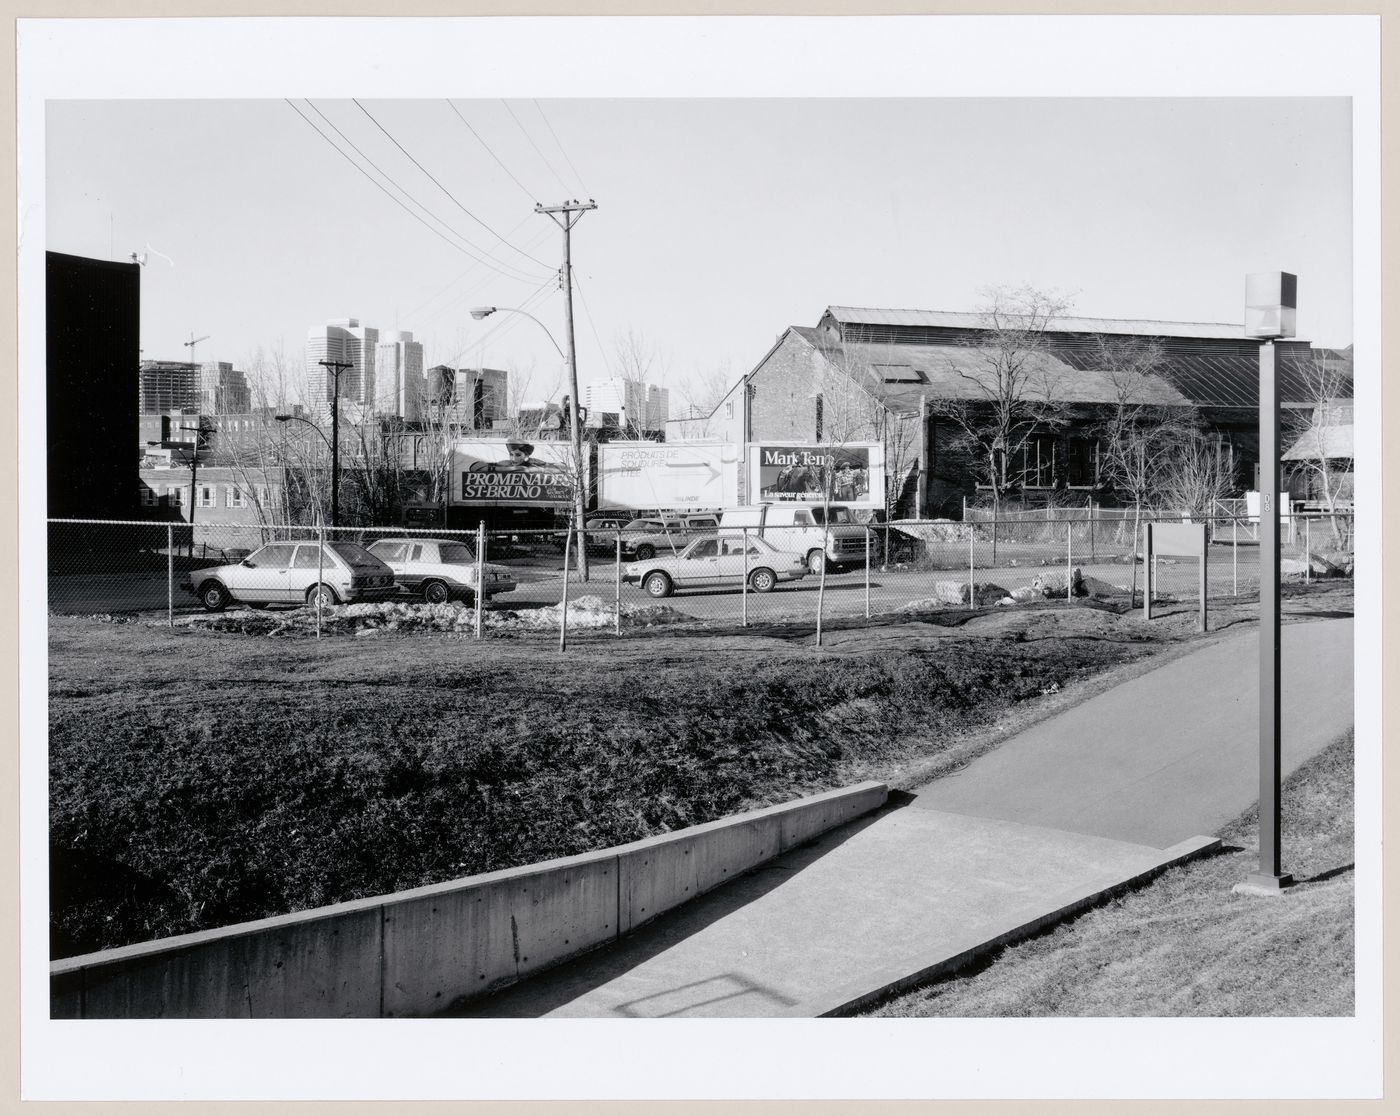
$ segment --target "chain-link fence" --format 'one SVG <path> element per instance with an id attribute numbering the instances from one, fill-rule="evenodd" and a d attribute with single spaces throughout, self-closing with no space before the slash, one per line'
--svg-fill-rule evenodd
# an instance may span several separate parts
<path id="1" fill-rule="evenodd" d="M 879 620 L 927 610 L 1007 607 L 1047 599 L 1141 605 L 1144 583 L 1142 536 L 1146 522 L 1181 522 L 1181 516 L 1086 515 L 1083 509 L 1055 509 L 1037 518 L 720 528 L 665 524 L 642 529 L 590 526 L 581 534 L 564 530 L 492 532 L 430 529 L 50 520 L 48 530 L 48 604 L 58 614 L 138 613 L 174 625 L 202 616 L 242 617 L 256 611 L 281 630 L 309 626 L 361 631 L 365 624 L 489 635 L 500 629 L 558 630 L 565 603 L 569 629 L 615 631 L 660 624 L 757 625 L 832 619 Z M 1282 524 L 1283 575 L 1301 580 L 1350 573 L 1351 515 L 1294 515 Z M 1260 582 L 1256 521 L 1235 516 L 1207 519 L 1208 594 L 1213 598 L 1256 598 Z M 1196 600 L 1200 580 L 1196 558 L 1155 557 L 1154 597 L 1163 600 Z"/>

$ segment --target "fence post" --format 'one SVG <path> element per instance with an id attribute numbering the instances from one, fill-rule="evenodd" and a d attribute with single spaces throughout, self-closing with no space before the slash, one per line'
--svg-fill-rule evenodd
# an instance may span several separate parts
<path id="1" fill-rule="evenodd" d="M 485 555 L 487 543 L 486 525 L 484 520 L 479 520 L 477 547 L 475 608 L 474 627 L 474 639 L 482 639 L 483 615 L 486 603 L 485 584 Z"/>
<path id="2" fill-rule="evenodd" d="M 1072 538 L 1073 522 L 1069 521 L 1067 527 L 1067 602 L 1072 603 L 1072 576 L 1073 572 L 1072 553 Z"/>
<path id="3" fill-rule="evenodd" d="M 1144 602 L 1143 619 L 1152 620 L 1152 596 L 1155 586 L 1155 555 L 1153 551 L 1153 545 L 1152 522 L 1142 525 L 1145 539 L 1144 546 Z"/>
<path id="4" fill-rule="evenodd" d="M 1305 536 L 1304 545 L 1305 575 L 1305 584 L 1310 584 L 1311 558 L 1310 529 L 1311 517 L 1304 519 Z"/>
<path id="5" fill-rule="evenodd" d="M 167 541 L 168 607 L 168 627 L 173 628 L 173 580 L 174 576 L 173 561 L 173 526 L 167 523 Z"/>
<path id="6" fill-rule="evenodd" d="M 618 529 L 615 541 L 615 634 L 620 635 L 622 565 L 622 543 L 621 530 Z"/>
<path id="7" fill-rule="evenodd" d="M 969 607 L 975 609 L 977 605 L 975 594 L 974 549 L 974 526 L 968 522 L 969 562 Z"/>
<path id="8" fill-rule="evenodd" d="M 323 522 L 318 522 L 318 572 L 317 585 L 315 593 L 316 605 L 316 639 L 321 639 L 324 562 L 325 531 Z"/>
<path id="9" fill-rule="evenodd" d="M 1232 596 L 1238 597 L 1238 514 L 1232 518 Z"/>
<path id="10" fill-rule="evenodd" d="M 748 567 L 748 527 L 744 526 L 742 530 L 742 548 L 743 552 L 741 590 L 741 626 L 748 627 L 748 616 L 747 593 L 749 572 Z"/>
<path id="11" fill-rule="evenodd" d="M 871 530 L 868 524 L 865 528 L 865 618 L 870 619 L 870 597 L 871 583 L 870 579 L 871 561 Z"/>
<path id="12" fill-rule="evenodd" d="M 563 557 L 561 609 L 559 651 L 564 652 L 567 646 L 567 616 L 568 598 L 570 545 L 574 534 L 572 525 L 565 535 L 565 544 Z"/>
<path id="13" fill-rule="evenodd" d="M 1097 554 L 1096 549 L 1096 504 L 1090 499 L 1089 508 L 1089 536 L 1091 556 L 1091 562 L 1096 561 Z"/>

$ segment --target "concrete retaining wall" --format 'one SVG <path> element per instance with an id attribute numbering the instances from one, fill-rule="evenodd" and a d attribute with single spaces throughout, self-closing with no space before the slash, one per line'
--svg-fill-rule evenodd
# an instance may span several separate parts
<path id="1" fill-rule="evenodd" d="M 888 787 L 871 782 L 609 849 L 362 900 L 65 959 L 51 964 L 51 1015 L 55 1018 L 391 1017 L 428 1015 L 512 982 L 606 942 L 788 850 L 884 804 Z"/>

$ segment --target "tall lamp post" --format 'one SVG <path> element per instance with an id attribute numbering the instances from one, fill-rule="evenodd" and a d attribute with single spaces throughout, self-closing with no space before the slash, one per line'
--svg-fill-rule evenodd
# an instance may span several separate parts
<path id="1" fill-rule="evenodd" d="M 588 580 L 587 550 L 584 541 L 585 496 L 583 482 L 585 472 L 580 418 L 577 368 L 571 333 L 569 355 L 565 354 L 549 330 L 538 318 L 526 311 L 516 308 L 485 306 L 472 309 L 469 313 L 474 320 L 481 320 L 496 312 L 519 313 L 535 322 L 544 332 L 560 356 L 569 365 L 571 390 L 570 407 L 570 434 L 577 475 L 574 479 L 574 514 L 575 528 L 578 533 L 577 558 L 578 566 L 583 582 Z"/>
<path id="2" fill-rule="evenodd" d="M 295 422 L 303 423 L 313 429 L 327 446 L 332 458 L 332 526 L 338 526 L 338 503 L 337 496 L 338 482 L 337 445 L 333 442 L 327 439 L 323 431 L 313 422 L 300 416 L 288 414 L 275 414 L 274 419 L 280 423 Z M 282 483 L 286 483 L 285 476 Z"/>
<path id="3" fill-rule="evenodd" d="M 1263 340 L 1260 350 L 1260 512 L 1259 773 L 1259 866 L 1237 889 L 1274 895 L 1293 882 L 1291 875 L 1283 872 L 1281 860 L 1280 725 L 1281 646 L 1279 569 L 1280 483 L 1279 426 L 1280 395 L 1275 340 L 1295 336 L 1297 276 L 1279 271 L 1247 275 L 1245 335 Z"/>

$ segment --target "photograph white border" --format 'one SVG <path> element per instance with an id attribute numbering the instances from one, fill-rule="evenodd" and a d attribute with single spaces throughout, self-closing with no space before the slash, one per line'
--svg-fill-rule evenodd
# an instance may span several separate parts
<path id="1" fill-rule="evenodd" d="M 1345 96 L 1353 98 L 1354 276 L 1358 506 L 1380 509 L 1380 120 L 1378 19 L 1361 16 L 933 17 L 357 19 L 19 20 L 18 48 L 21 541 L 43 539 L 43 414 L 44 102 L 54 98 L 596 97 Z M 1357 609 L 1357 1016 L 1353 1019 L 1202 1020 L 246 1021 L 49 1021 L 48 1016 L 46 873 L 46 617 L 43 600 L 42 552 L 21 548 L 21 1086 L 24 1099 L 843 1098 L 960 1097 L 1363 1097 L 1380 1095 L 1380 609 Z M 1380 515 L 1358 519 L 1356 600 L 1380 601 Z"/>

